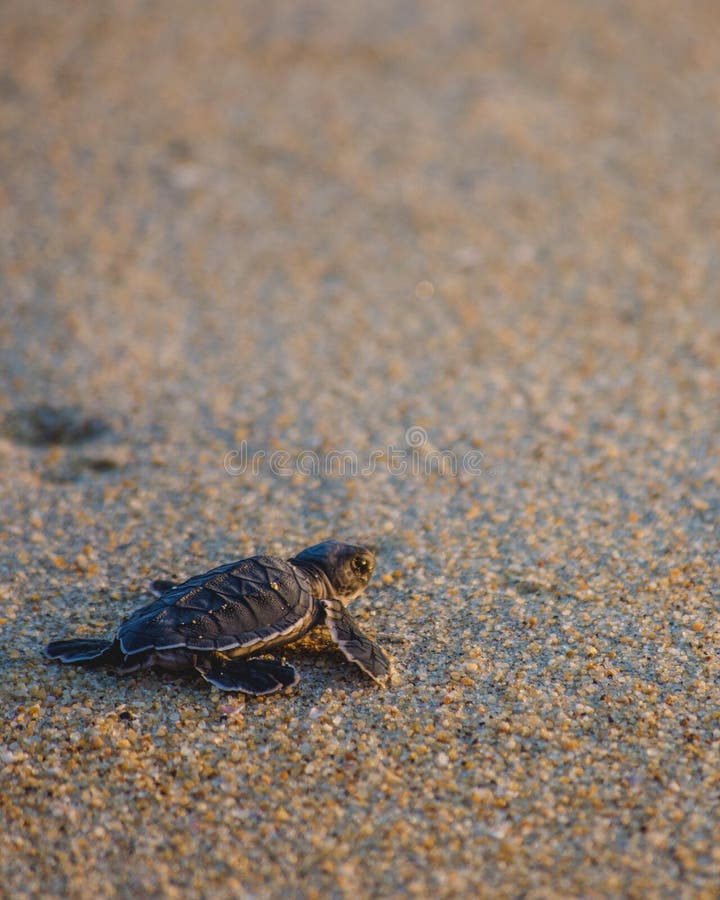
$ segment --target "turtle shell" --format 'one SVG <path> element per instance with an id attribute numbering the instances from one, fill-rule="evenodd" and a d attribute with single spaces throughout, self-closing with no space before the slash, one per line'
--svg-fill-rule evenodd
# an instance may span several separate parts
<path id="1" fill-rule="evenodd" d="M 129 656 L 149 650 L 168 650 L 182 647 L 199 652 L 230 651 L 247 647 L 247 654 L 296 639 L 315 624 L 320 608 L 312 593 L 310 580 L 300 569 L 279 558 L 258 556 L 221 566 L 166 590 L 157 600 L 137 610 L 121 624 L 116 635 L 124 654 Z"/>

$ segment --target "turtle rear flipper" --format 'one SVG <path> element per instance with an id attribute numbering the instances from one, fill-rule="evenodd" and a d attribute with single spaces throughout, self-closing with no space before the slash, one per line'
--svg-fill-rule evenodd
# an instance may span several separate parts
<path id="1" fill-rule="evenodd" d="M 229 691 L 239 691 L 252 695 L 260 695 L 269 694 L 293 685 L 300 681 L 295 668 L 267 659 L 231 659 L 218 655 L 203 655 L 196 658 L 195 667 L 204 679 L 222 690 Z"/>
<path id="2" fill-rule="evenodd" d="M 79 664 L 89 666 L 118 663 L 117 652 L 113 641 L 101 639 L 79 639 L 60 640 L 51 642 L 46 647 L 46 654 L 49 658 L 58 660 L 64 663 Z"/>
<path id="3" fill-rule="evenodd" d="M 325 609 L 327 625 L 332 638 L 346 658 L 359 666 L 362 670 L 376 681 L 383 682 L 389 677 L 391 661 L 383 649 L 366 635 L 340 601 L 334 598 L 329 598 L 322 601 Z"/>
<path id="4" fill-rule="evenodd" d="M 164 579 L 155 579 L 150 581 L 148 587 L 149 592 L 154 596 L 159 598 L 161 596 L 166 592 L 177 586 L 175 582 Z"/>

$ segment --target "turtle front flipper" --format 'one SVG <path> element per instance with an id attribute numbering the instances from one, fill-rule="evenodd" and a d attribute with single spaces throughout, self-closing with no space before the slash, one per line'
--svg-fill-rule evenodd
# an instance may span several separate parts
<path id="1" fill-rule="evenodd" d="M 379 645 L 365 635 L 357 623 L 340 601 L 334 598 L 327 598 L 322 601 L 326 615 L 326 622 L 332 638 L 346 658 L 356 664 L 367 674 L 378 682 L 384 682 L 389 676 L 391 663 L 389 658 Z"/>
<path id="2" fill-rule="evenodd" d="M 220 654 L 206 654 L 196 658 L 195 667 L 205 680 L 224 691 L 237 691 L 256 696 L 270 694 L 295 684 L 300 680 L 295 668 L 267 659 L 231 659 Z"/>

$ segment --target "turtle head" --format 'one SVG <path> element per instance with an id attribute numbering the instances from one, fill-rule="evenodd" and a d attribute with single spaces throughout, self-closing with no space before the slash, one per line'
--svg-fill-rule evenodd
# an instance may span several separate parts
<path id="1" fill-rule="evenodd" d="M 312 575 L 320 575 L 330 596 L 346 602 L 355 598 L 365 589 L 373 572 L 375 564 L 375 551 L 373 547 L 355 545 L 329 540 L 306 549 L 289 561 Z"/>

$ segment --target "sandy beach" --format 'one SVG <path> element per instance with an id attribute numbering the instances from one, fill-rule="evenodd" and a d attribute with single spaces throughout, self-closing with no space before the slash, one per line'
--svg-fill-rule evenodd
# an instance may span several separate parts
<path id="1" fill-rule="evenodd" d="M 232 898 L 236 900 L 363 900 L 367 898 L 716 898 L 720 890 L 720 552 L 720 301 L 720 10 L 712 2 L 374 2 L 44 2 L 9 0 L 0 8 L 0 708 L 0 896 L 10 898 Z M 53 637 L 106 635 L 148 596 L 150 578 L 180 579 L 259 552 L 286 557 L 328 537 L 378 545 L 377 573 L 351 611 L 394 659 L 394 680 L 382 689 L 345 660 L 322 629 L 280 653 L 302 675 L 299 685 L 263 700 L 220 692 L 198 678 L 63 667 L 42 657 Z"/>

